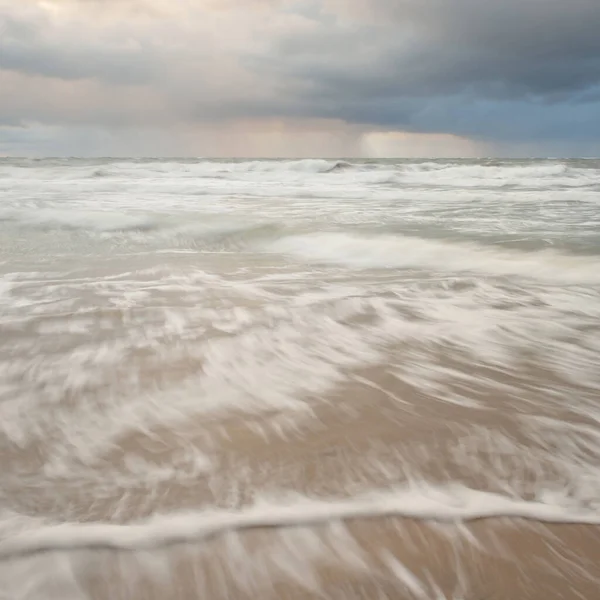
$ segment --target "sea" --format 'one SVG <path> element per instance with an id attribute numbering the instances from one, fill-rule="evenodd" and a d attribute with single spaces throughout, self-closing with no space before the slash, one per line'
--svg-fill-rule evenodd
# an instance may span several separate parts
<path id="1" fill-rule="evenodd" d="M 596 599 L 600 586 L 600 205 L 600 160 L 363 160 L 39 159 L 0 158 L 0 596 L 2 600 L 424 599 Z"/>

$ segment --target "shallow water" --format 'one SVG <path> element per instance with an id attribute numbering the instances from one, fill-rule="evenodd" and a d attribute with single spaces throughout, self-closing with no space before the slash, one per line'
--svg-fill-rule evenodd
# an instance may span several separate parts
<path id="1" fill-rule="evenodd" d="M 243 597 L 241 592 L 283 595 L 276 585 L 290 585 L 289 597 L 375 597 L 392 589 L 423 597 L 474 597 L 481 580 L 508 568 L 492 561 L 475 567 L 467 558 L 460 581 L 445 580 L 427 555 L 444 544 L 435 531 L 428 550 L 411 558 L 397 539 L 375 550 L 353 525 L 339 525 L 340 518 L 393 515 L 418 520 L 425 529 L 450 520 L 455 557 L 476 542 L 462 530 L 474 519 L 498 517 L 511 554 L 535 539 L 555 539 L 574 556 L 558 558 L 539 542 L 537 561 L 515 558 L 528 578 L 558 573 L 581 598 L 596 575 L 588 557 L 600 548 L 595 527 L 587 524 L 585 543 L 542 522 L 593 524 L 600 522 L 600 161 L 215 161 L 0 159 L 0 454 L 6 468 L 0 483 L 0 592 L 7 598 L 40 598 Z M 248 523 L 271 528 L 265 533 L 245 532 Z M 337 575 L 322 574 L 327 555 Z M 522 594 L 524 583 L 500 595 Z M 360 578 L 346 585 L 360 562 Z M 541 575 L 533 564 L 549 564 Z"/>

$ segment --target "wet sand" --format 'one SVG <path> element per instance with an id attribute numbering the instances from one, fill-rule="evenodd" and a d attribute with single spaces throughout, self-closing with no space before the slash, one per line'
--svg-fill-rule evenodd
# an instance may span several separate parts
<path id="1" fill-rule="evenodd" d="M 4 218 L 0 229 L 0 600 L 78 600 L 347 598 L 596 599 L 600 501 L 600 262 L 597 161 L 353 161 L 342 169 L 328 161 L 22 160 L 0 163 Z"/>
<path id="2" fill-rule="evenodd" d="M 65 476 L 46 479 L 44 486 L 28 487 L 24 470 L 34 473 L 43 448 L 12 448 L 11 459 L 19 458 L 21 476 L 7 479 L 2 492 L 22 513 L 62 521 L 127 523 L 158 514 L 216 508 L 241 511 L 266 494 L 298 494 L 315 498 L 349 499 L 371 490 L 387 490 L 420 482 L 457 485 L 534 500 L 539 489 L 568 484 L 568 475 L 556 460 L 554 439 L 537 428 L 535 438 L 527 427 L 528 416 L 513 411 L 510 394 L 497 393 L 485 409 L 455 405 L 401 385 L 383 369 L 354 372 L 351 382 L 326 399 L 314 399 L 310 413 L 291 415 L 284 410 L 256 416 L 230 413 L 134 432 L 114 442 L 105 454 L 87 466 L 93 477 L 72 479 Z M 42 584 L 69 598 L 89 597 L 94 600 L 269 598 L 307 599 L 312 598 L 460 598 L 476 600 L 490 598 L 595 599 L 600 578 L 600 527 L 571 524 L 549 524 L 516 518 L 490 518 L 456 523 L 398 517 L 334 520 L 326 524 L 231 531 L 210 539 L 134 552 L 83 549 L 14 558 L 3 562 L 1 568 L 55 574 L 42 576 Z M 118 482 L 118 469 L 132 459 L 171 469 L 164 480 L 141 479 L 138 485 Z M 177 472 L 171 468 L 183 454 L 211 457 L 211 467 L 204 472 Z M 481 390 L 470 389 L 473 402 L 491 386 L 479 372 Z M 506 388 L 526 390 L 519 382 L 503 378 Z M 546 410 L 549 422 L 559 422 L 565 415 Z M 587 425 L 573 417 L 573 427 Z"/>
<path id="3" fill-rule="evenodd" d="M 318 528 L 253 531 L 242 534 L 230 534 L 201 548 L 182 547 L 140 556 L 98 552 L 88 553 L 79 559 L 94 564 L 80 583 L 98 600 L 109 598 L 175 598 L 183 600 L 201 598 L 295 598 L 467 598 L 514 598 L 549 599 L 596 598 L 600 570 L 594 558 L 600 550 L 600 529 L 569 525 L 543 526 L 517 520 L 491 519 L 472 524 L 448 525 L 389 518 L 336 523 Z M 167 569 L 162 574 L 152 570 L 153 561 Z M 140 575 L 140 563 L 145 565 Z"/>

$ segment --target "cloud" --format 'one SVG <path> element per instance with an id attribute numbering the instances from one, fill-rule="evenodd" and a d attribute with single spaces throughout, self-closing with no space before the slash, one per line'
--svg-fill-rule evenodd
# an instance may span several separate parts
<path id="1" fill-rule="evenodd" d="M 270 139 L 274 148 L 280 145 L 272 131 L 287 131 L 289 145 L 296 139 L 299 151 L 308 152 L 306 139 L 312 139 L 316 149 L 336 149 L 335 136 L 353 140 L 359 131 L 367 134 L 393 132 L 423 134 L 423 144 L 437 134 L 454 141 L 459 152 L 475 147 L 457 140 L 476 139 L 479 147 L 540 146 L 593 148 L 600 136 L 600 2 L 596 0 L 380 0 L 69 0 L 0 0 L 0 86 L 0 125 L 39 124 L 46 127 L 139 130 L 172 132 L 187 149 L 190 145 L 182 132 L 191 131 L 215 140 L 214 127 L 221 127 L 237 152 L 245 139 L 258 148 L 258 139 Z M 300 140 L 302 122 L 313 133 Z M 326 143 L 316 133 L 318 123 L 330 142 Z M 262 136 L 255 124 L 265 128 Z"/>
<path id="2" fill-rule="evenodd" d="M 304 106 L 330 117 L 333 112 L 349 120 L 384 125 L 433 129 L 423 119 L 424 114 L 436 113 L 435 126 L 451 133 L 457 104 L 489 108 L 492 117 L 501 117 L 496 105 L 503 102 L 513 110 L 518 103 L 528 104 L 535 111 L 547 104 L 578 104 L 580 95 L 600 82 L 600 37 L 596 31 L 600 19 L 600 3 L 595 0 L 504 0 L 500 3 L 475 0 L 371 0 L 371 13 L 364 7 L 363 16 L 336 20 L 332 34 L 331 23 L 315 19 L 313 28 L 297 33 L 288 32 L 273 40 L 270 51 L 260 57 L 264 71 L 276 73 L 289 81 L 303 94 Z M 494 135 L 505 133 L 505 120 L 492 118 L 480 125 L 480 131 Z M 446 109 L 449 115 L 446 123 L 439 118 Z"/>
<path id="3" fill-rule="evenodd" d="M 34 124 L 27 127 L 0 126 L 0 155 L 7 154 L 22 156 L 122 156 L 174 156 L 217 157 L 238 156 L 264 158 L 276 157 L 285 158 L 312 157 L 317 153 L 320 157 L 364 156 L 366 150 L 378 150 L 377 140 L 368 149 L 363 147 L 365 131 L 361 128 L 337 121 L 307 120 L 296 121 L 271 119 L 265 120 L 236 120 L 211 124 L 182 124 L 168 129 L 143 125 L 134 129 L 97 127 L 83 124 L 70 124 L 66 127 Z"/>
<path id="4" fill-rule="evenodd" d="M 143 82 L 151 79 L 160 64 L 160 54 L 151 40 L 137 39 L 129 35 L 123 23 L 116 22 L 114 26 L 104 27 L 93 19 L 94 15 L 82 10 L 70 11 L 59 3 L 30 2 L 26 1 L 3 6 L 4 20 L 2 31 L 2 65 L 4 69 L 30 74 L 70 80 L 96 78 L 115 83 Z"/>

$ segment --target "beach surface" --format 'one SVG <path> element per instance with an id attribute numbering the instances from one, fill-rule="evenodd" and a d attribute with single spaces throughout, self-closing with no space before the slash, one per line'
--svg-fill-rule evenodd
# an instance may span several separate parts
<path id="1" fill-rule="evenodd" d="M 595 599 L 600 580 L 600 161 L 219 161 L 0 159 L 0 596 L 1 600 L 292 599 Z"/>

